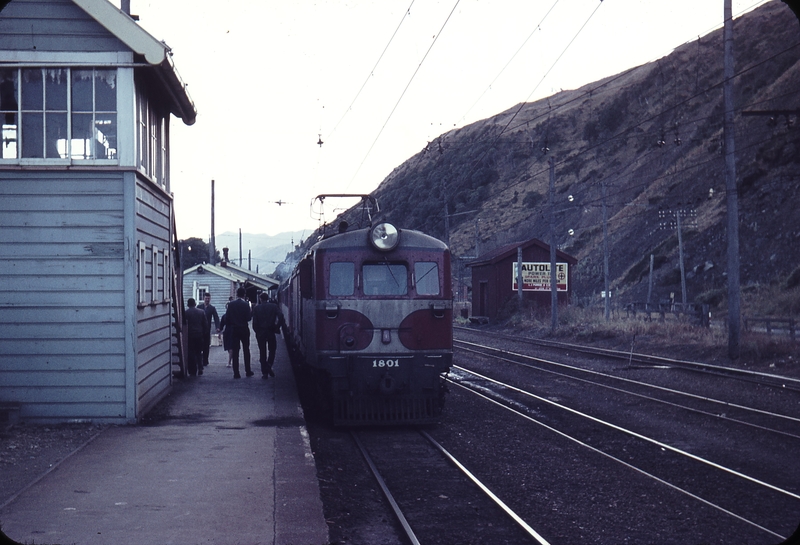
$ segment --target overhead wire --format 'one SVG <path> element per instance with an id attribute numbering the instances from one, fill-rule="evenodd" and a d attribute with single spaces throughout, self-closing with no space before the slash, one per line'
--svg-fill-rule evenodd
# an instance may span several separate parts
<path id="1" fill-rule="evenodd" d="M 561 0 L 555 0 L 555 2 L 540 21 L 534 28 L 534 29 L 523 42 L 494 78 L 483 92 L 468 109 L 459 119 L 465 119 L 466 117 L 475 106 L 486 94 L 490 90 L 494 84 L 522 50 L 535 33 L 541 29 L 541 26 L 559 2 Z"/>
<path id="2" fill-rule="evenodd" d="M 350 184 L 354 181 L 376 144 L 380 137 L 406 93 L 410 86 L 429 54 L 441 35 L 461 0 L 456 0 L 455 4 L 442 25 L 438 33 L 435 35 L 433 40 L 399 97 L 395 104 L 372 143 L 347 186 L 349 188 Z"/>
<path id="3" fill-rule="evenodd" d="M 404 12 L 399 24 L 392 35 L 372 68 L 353 99 L 350 104 L 334 127 L 326 137 L 327 140 L 337 129 L 343 120 L 352 109 L 355 103 L 371 78 L 373 77 L 377 68 L 393 41 L 410 12 L 415 0 L 412 0 L 408 7 Z"/>

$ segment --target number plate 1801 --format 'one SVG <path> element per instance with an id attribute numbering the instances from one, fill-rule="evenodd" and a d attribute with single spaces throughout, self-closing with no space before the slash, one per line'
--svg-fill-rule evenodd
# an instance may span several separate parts
<path id="1" fill-rule="evenodd" d="M 400 361 L 399 359 L 375 359 L 371 361 L 374 368 L 382 368 L 386 367 L 388 368 L 395 367 L 399 367 Z"/>

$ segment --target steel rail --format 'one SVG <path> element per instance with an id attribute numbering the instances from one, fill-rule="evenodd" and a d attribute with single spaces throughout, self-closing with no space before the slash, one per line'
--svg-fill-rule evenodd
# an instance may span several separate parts
<path id="1" fill-rule="evenodd" d="M 597 356 L 603 356 L 650 365 L 668 365 L 704 372 L 711 370 L 726 376 L 733 375 L 738 375 L 742 377 L 759 377 L 772 381 L 767 385 L 777 385 L 786 388 L 786 384 L 793 384 L 792 390 L 800 390 L 800 378 L 796 378 L 773 374 L 706 363 L 673 359 L 659 356 L 601 348 L 541 339 L 534 339 L 493 332 L 494 337 L 541 346 L 584 353 Z M 483 333 L 467 327 L 454 326 L 454 330 L 459 330 L 476 334 Z"/>
<path id="2" fill-rule="evenodd" d="M 548 430 L 562 437 L 624 466 L 667 487 L 679 492 L 723 513 L 783 540 L 788 538 L 759 524 L 684 489 L 625 461 L 584 442 L 579 439 L 557 429 L 513 408 L 506 405 L 468 386 L 450 380 L 455 385 L 508 411 Z"/>
<path id="3" fill-rule="evenodd" d="M 389 502 L 392 509 L 412 545 L 421 545 L 399 506 L 390 491 L 365 447 L 356 433 L 351 431 L 351 435 L 356 443 L 380 487 L 384 495 Z"/>
<path id="4" fill-rule="evenodd" d="M 502 349 L 473 343 L 466 341 L 453 341 L 459 343 L 509 356 L 531 360 L 544 364 L 554 366 L 644 387 L 697 400 L 719 405 L 731 409 L 735 409 L 784 420 L 800 422 L 800 418 L 721 400 L 631 379 L 563 363 L 544 359 L 529 355 L 512 352 Z M 586 379 L 547 369 L 505 357 L 489 354 L 473 348 L 460 347 L 464 351 L 486 356 L 563 377 L 649 400 L 665 404 L 709 416 L 774 433 L 800 439 L 798 435 L 754 424 L 721 414 L 716 414 L 637 393 Z"/>
<path id="5" fill-rule="evenodd" d="M 424 437 L 435 447 L 453 464 L 477 486 L 497 505 L 508 515 L 531 537 L 542 545 L 549 545 L 549 542 L 532 528 L 474 475 L 440 444 L 431 437 L 428 433 L 423 430 L 419 430 L 420 434 Z"/>
<path id="6" fill-rule="evenodd" d="M 669 451 L 737 477 L 754 484 L 758 485 L 796 500 L 800 500 L 800 495 L 763 481 L 676 447 L 626 428 L 559 403 L 525 390 L 455 365 L 453 367 L 499 386 L 524 395 L 612 429 L 649 443 Z M 452 379 L 447 379 L 456 384 Z"/>

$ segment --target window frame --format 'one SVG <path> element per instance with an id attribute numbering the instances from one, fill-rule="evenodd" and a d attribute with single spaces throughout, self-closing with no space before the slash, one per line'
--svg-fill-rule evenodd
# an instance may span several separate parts
<path id="1" fill-rule="evenodd" d="M 118 165 L 120 152 L 120 75 L 117 67 L 103 66 L 74 66 L 54 64 L 52 65 L 21 65 L 4 67 L 4 71 L 16 71 L 16 81 L 15 98 L 17 103 L 16 118 L 16 158 L 0 158 L 0 165 Z M 89 141 L 93 143 L 93 154 L 97 152 L 94 142 L 96 136 L 98 113 L 114 116 L 116 147 L 112 158 L 100 158 L 94 157 L 86 159 L 73 157 L 73 144 L 74 136 L 73 117 L 74 113 L 91 114 L 91 125 L 92 133 Z M 48 138 L 47 118 L 56 114 L 66 116 L 66 140 L 65 157 L 45 157 Z M 74 110 L 73 101 L 73 71 L 92 71 L 91 79 L 92 83 L 91 111 Z M 61 70 L 65 72 L 66 88 L 66 110 L 51 109 L 47 103 L 47 83 L 48 71 Z M 42 115 L 42 157 L 24 157 L 25 149 L 25 121 L 38 114 Z M 23 86 L 23 72 L 39 70 L 42 75 L 42 100 L 41 109 L 24 107 Z M 114 110 L 98 110 L 96 100 L 96 82 L 98 72 L 113 72 L 115 80 Z"/>

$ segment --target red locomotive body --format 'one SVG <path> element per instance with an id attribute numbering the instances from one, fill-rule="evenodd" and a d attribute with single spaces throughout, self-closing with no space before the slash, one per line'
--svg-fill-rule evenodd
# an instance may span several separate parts
<path id="1" fill-rule="evenodd" d="M 420 423 L 436 422 L 441 413 L 446 388 L 444 378 L 452 362 L 452 306 L 450 252 L 443 242 L 417 231 L 396 229 L 388 223 L 382 223 L 372 228 L 349 231 L 322 240 L 312 247 L 282 289 L 281 300 L 288 324 L 287 341 L 303 367 L 311 372 L 333 415 L 334 425 Z"/>

